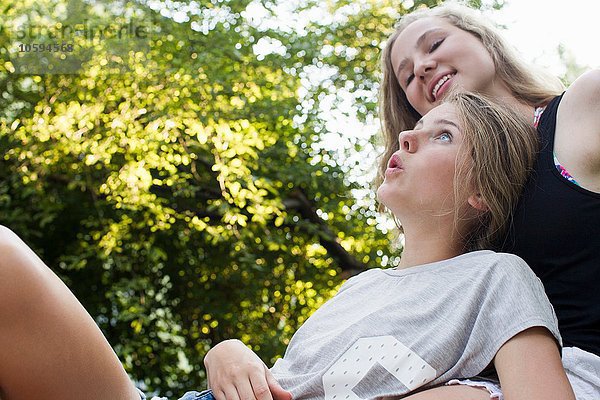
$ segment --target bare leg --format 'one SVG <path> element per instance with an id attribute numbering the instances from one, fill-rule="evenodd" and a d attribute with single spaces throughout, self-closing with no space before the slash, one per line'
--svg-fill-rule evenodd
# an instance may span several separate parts
<path id="1" fill-rule="evenodd" d="M 456 385 L 454 386 L 443 386 L 427 390 L 405 398 L 405 400 L 490 400 L 490 393 L 485 389 L 461 385 Z"/>
<path id="2" fill-rule="evenodd" d="M 92 318 L 64 284 L 34 253 L 29 247 L 7 228 L 0 226 L 0 397 L 4 400 L 23 400 L 39 398 L 69 400 L 91 399 L 104 400 L 139 400 L 139 396 L 116 355 Z"/>

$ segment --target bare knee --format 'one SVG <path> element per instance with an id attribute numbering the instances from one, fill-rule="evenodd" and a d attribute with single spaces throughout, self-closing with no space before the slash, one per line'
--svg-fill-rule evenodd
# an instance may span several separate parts
<path id="1" fill-rule="evenodd" d="M 31 251 L 18 235 L 6 226 L 0 225 L 0 254 L 3 254 L 0 258 L 0 268 L 6 271 L 10 267 L 14 267 L 16 263 L 15 261 L 27 251 Z"/>
<path id="2" fill-rule="evenodd" d="M 9 297 L 13 297 L 26 290 L 26 286 L 32 283 L 32 278 L 37 277 L 43 270 L 47 268 L 29 247 L 12 231 L 8 228 L 0 225 L 0 256 L 0 296 L 4 298 Z M 0 302 L 0 307 L 2 307 L 2 303 L 7 304 L 6 302 Z"/>
<path id="3" fill-rule="evenodd" d="M 7 226 L 0 225 L 0 250 L 4 251 L 5 250 L 10 250 L 16 243 L 21 241 L 19 237 L 11 230 Z M 4 260 L 4 256 L 0 261 L 0 263 L 3 258 Z"/>

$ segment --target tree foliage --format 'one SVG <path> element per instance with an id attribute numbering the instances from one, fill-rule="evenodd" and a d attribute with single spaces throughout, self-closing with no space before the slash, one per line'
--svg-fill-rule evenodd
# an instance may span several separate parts
<path id="1" fill-rule="evenodd" d="M 0 221 L 20 234 L 67 283 L 99 324 L 133 378 L 151 390 L 168 395 L 205 385 L 202 358 L 211 345 L 226 338 L 240 337 L 268 362 L 281 355 L 294 330 L 321 304 L 330 297 L 345 277 L 364 269 L 393 263 L 387 234 L 377 227 L 374 201 L 358 201 L 352 194 L 359 188 L 341 154 L 319 145 L 327 128 L 324 101 L 332 108 L 349 97 L 357 106 L 350 111 L 365 120 L 375 114 L 379 51 L 399 15 L 407 11 L 398 2 L 375 0 L 325 2 L 310 0 L 295 2 L 225 0 L 108 2 L 53 0 L 1 0 L 3 20 L 0 35 L 0 125 Z M 27 63 L 15 49 L 15 22 L 37 26 L 75 25 L 85 20 L 89 27 L 113 24 L 148 27 L 150 34 L 130 49 L 129 44 L 74 35 L 68 37 L 78 52 L 47 63 L 57 69 L 33 73 L 17 69 Z M 359 151 L 362 145 L 349 132 L 346 139 Z M 75 69 L 61 75 L 61 59 Z"/>

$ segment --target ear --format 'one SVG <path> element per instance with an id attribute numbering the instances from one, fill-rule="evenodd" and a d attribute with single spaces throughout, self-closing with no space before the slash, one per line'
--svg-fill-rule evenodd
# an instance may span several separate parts
<path id="1" fill-rule="evenodd" d="M 468 201 L 469 205 L 471 206 L 475 209 L 482 212 L 485 212 L 489 210 L 488 206 L 482 197 L 480 193 L 479 193 L 469 196 Z"/>

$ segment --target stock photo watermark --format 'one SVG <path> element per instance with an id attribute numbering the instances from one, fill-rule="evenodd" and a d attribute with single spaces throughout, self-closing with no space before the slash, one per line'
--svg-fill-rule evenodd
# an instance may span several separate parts
<path id="1" fill-rule="evenodd" d="M 84 72 L 85 68 L 96 62 L 103 66 L 109 65 L 117 72 L 124 72 L 128 70 L 127 58 L 134 52 L 148 51 L 154 31 L 152 22 L 130 21 L 126 23 L 105 23 L 85 18 L 77 22 L 62 22 L 58 21 L 46 22 L 31 22 L 28 18 L 7 22 L 2 28 L 8 33 L 10 43 L 9 50 L 9 57 L 15 73 L 22 74 L 76 74 Z"/>

